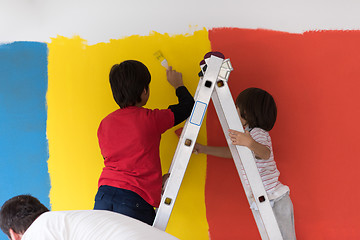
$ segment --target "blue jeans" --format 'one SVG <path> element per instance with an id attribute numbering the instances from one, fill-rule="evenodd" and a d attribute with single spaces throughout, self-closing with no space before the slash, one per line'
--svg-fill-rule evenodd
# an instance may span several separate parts
<path id="1" fill-rule="evenodd" d="M 95 197 L 95 201 L 94 210 L 107 210 L 119 213 L 139 220 L 152 226 L 155 216 L 155 211 L 153 207 L 148 203 L 144 199 L 134 192 L 124 189 L 104 185 L 99 188 L 97 193 Z"/>

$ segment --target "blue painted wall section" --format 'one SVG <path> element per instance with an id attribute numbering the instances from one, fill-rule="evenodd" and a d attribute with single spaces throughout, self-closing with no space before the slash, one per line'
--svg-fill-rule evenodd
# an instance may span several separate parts
<path id="1" fill-rule="evenodd" d="M 48 144 L 46 136 L 46 122 L 47 118 L 46 97 L 48 79 L 47 70 L 47 53 L 48 51 L 46 43 L 28 42 L 15 42 L 13 43 L 0 45 L 0 205 L 13 196 L 21 194 L 30 194 L 36 197 L 46 206 L 50 207 L 49 193 L 50 189 L 50 182 L 47 165 L 48 155 Z M 0 239 L 7 239 L 1 231 Z"/>

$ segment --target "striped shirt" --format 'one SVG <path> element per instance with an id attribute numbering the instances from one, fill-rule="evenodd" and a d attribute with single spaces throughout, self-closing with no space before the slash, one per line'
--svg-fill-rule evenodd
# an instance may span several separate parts
<path id="1" fill-rule="evenodd" d="M 277 168 L 273 153 L 271 138 L 268 132 L 260 128 L 253 128 L 250 132 L 251 137 L 257 142 L 264 145 L 270 149 L 270 155 L 269 159 L 265 160 L 263 159 L 259 159 L 254 156 L 255 161 L 263 183 L 266 191 L 270 200 L 278 198 L 290 190 L 288 187 L 280 183 L 279 179 L 280 173 Z M 248 184 L 247 178 L 245 172 L 242 170 L 245 182 Z"/>

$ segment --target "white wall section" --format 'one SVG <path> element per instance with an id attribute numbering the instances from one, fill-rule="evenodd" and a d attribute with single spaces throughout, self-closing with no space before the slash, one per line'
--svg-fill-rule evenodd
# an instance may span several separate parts
<path id="1" fill-rule="evenodd" d="M 205 28 L 210 29 L 214 27 L 234 27 L 255 29 L 259 28 L 298 33 L 310 30 L 358 30 L 360 25 L 360 1 L 352 0 L 305 0 L 301 1 L 283 0 L 196 0 L 185 0 L 179 1 L 167 0 L 134 0 L 130 1 L 118 0 L 106 0 L 102 1 L 96 0 L 64 0 L 60 1 L 50 0 L 0 0 L 0 42 L 25 41 L 32 41 L 49 42 L 51 37 L 63 36 L 70 37 L 77 35 L 87 40 L 91 44 L 99 42 L 107 42 L 111 39 L 117 39 L 135 34 L 147 35 L 152 31 L 171 34 L 190 33 L 195 30 Z"/>

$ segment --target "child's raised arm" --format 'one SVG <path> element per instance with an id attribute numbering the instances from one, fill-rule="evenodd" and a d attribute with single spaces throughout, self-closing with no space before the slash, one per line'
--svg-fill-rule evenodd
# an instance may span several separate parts
<path id="1" fill-rule="evenodd" d="M 176 96 L 178 97 L 179 103 L 174 105 L 170 105 L 168 108 L 174 113 L 174 126 L 175 126 L 183 121 L 190 116 L 194 104 L 194 100 L 192 96 L 184 85 L 183 82 L 182 75 L 181 73 L 174 70 L 173 71 L 171 66 L 166 70 L 167 78 L 168 82 L 174 87 L 176 92 Z"/>

